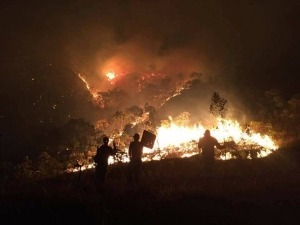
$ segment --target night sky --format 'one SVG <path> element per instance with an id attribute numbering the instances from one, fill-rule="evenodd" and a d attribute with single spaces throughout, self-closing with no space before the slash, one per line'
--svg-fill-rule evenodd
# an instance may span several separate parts
<path id="1" fill-rule="evenodd" d="M 204 84 L 203 91 L 191 90 L 177 100 L 188 104 L 178 111 L 194 107 L 199 99 L 209 98 L 212 91 L 219 91 L 226 96 L 234 96 L 232 102 L 236 102 L 240 105 L 259 97 L 266 90 L 279 89 L 288 99 L 299 92 L 299 82 L 295 82 L 299 74 L 299 15 L 300 3 L 296 0 L 274 0 L 240 1 L 236 0 L 174 1 L 139 1 L 127 0 L 105 1 L 86 1 L 82 0 L 64 1 L 2 1 L 0 11 L 1 39 L 0 88 L 0 130 L 2 151 L 29 151 L 32 142 L 37 135 L 53 126 L 66 123 L 70 118 L 82 118 L 92 123 L 106 114 L 105 106 L 101 108 L 93 100 L 85 85 L 77 76 L 81 73 L 94 90 L 104 92 L 115 89 L 122 90 L 127 99 L 121 99 L 118 107 L 140 106 L 151 100 L 154 91 L 161 85 L 162 98 L 172 94 L 172 90 L 188 80 L 190 74 L 194 72 L 202 74 Z M 137 82 L 141 77 L 150 74 L 156 74 L 157 78 L 151 78 L 155 89 L 151 89 L 149 85 L 137 96 Z M 112 71 L 119 75 L 113 85 L 108 81 L 105 74 Z M 156 106 L 157 102 L 149 102 Z"/>

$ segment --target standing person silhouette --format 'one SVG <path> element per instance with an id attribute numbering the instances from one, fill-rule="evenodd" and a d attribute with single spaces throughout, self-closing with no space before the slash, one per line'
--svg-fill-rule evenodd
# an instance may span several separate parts
<path id="1" fill-rule="evenodd" d="M 142 162 L 143 145 L 142 144 L 139 140 L 140 139 L 140 135 L 137 133 L 135 133 L 133 137 L 134 139 L 135 140 L 130 143 L 128 152 L 130 160 L 128 167 L 128 183 L 131 184 L 138 184 L 140 181 L 140 174 Z"/>
<path id="2" fill-rule="evenodd" d="M 212 137 L 209 130 L 206 130 L 203 137 L 199 139 L 198 146 L 199 152 L 200 154 L 200 149 L 202 149 L 202 154 L 204 162 L 204 168 L 207 173 L 211 173 L 214 166 L 215 159 L 214 155 L 215 145 L 218 149 L 222 149 L 226 147 L 225 145 L 220 145 L 216 138 Z"/>
<path id="3" fill-rule="evenodd" d="M 108 164 L 108 160 L 109 156 L 115 155 L 117 151 L 117 149 L 114 141 L 113 144 L 113 148 L 109 146 L 108 147 L 109 139 L 108 137 L 104 137 L 103 140 L 103 144 L 97 148 L 97 152 L 93 159 L 96 164 L 95 172 L 96 174 L 96 187 L 99 193 L 100 192 L 101 193 L 103 191 L 103 187 L 105 182 L 107 171 Z"/>

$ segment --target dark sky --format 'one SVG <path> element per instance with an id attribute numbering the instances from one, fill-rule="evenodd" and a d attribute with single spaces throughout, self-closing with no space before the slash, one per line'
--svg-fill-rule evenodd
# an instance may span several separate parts
<path id="1" fill-rule="evenodd" d="M 170 83 L 176 85 L 185 81 L 192 72 L 202 73 L 206 80 L 214 80 L 223 85 L 220 90 L 228 90 L 228 96 L 235 95 L 235 101 L 242 101 L 250 95 L 274 88 L 279 89 L 289 97 L 299 92 L 299 83 L 295 81 L 299 74 L 299 0 L 259 0 L 251 1 L 227 0 L 179 1 L 175 0 L 145 1 L 122 0 L 110 1 L 86 1 L 82 0 L 64 1 L 11 1 L 0 2 L 0 24 L 1 28 L 0 39 L 0 74 L 0 98 L 1 104 L 0 119 L 2 138 L 12 140 L 19 136 L 26 136 L 42 124 L 62 124 L 70 118 L 83 118 L 92 121 L 99 115 L 84 85 L 78 78 L 77 73 L 83 74 L 91 86 L 98 91 L 105 91 L 115 88 L 123 88 L 133 105 L 136 86 L 132 84 L 143 75 L 151 73 L 162 74 L 167 78 L 154 84 L 156 85 Z M 120 75 L 114 85 L 110 84 L 105 76 L 107 71 L 113 71 Z M 139 99 L 139 105 L 145 99 Z M 209 91 L 215 90 L 210 87 Z"/>

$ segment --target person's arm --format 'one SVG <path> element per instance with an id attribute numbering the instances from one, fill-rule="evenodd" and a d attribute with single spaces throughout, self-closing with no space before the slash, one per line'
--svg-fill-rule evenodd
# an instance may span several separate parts
<path id="1" fill-rule="evenodd" d="M 202 139 L 199 139 L 198 144 L 198 149 L 200 150 L 202 147 Z"/>
<path id="2" fill-rule="evenodd" d="M 94 162 L 98 164 L 100 159 L 99 160 L 99 155 L 100 147 L 98 147 L 96 153 L 96 154 L 93 158 Z"/>
<path id="3" fill-rule="evenodd" d="M 199 156 L 201 153 L 201 151 L 203 143 L 201 142 L 203 142 L 201 137 L 198 142 L 198 146 Z"/>
<path id="4" fill-rule="evenodd" d="M 113 147 L 109 146 L 106 146 L 107 152 L 109 155 L 113 156 L 117 153 L 117 149 L 115 143 L 113 143 Z"/>
<path id="5" fill-rule="evenodd" d="M 142 143 L 140 142 L 139 141 L 141 150 L 141 156 L 143 153 L 143 147 L 144 147 Z"/>
<path id="6" fill-rule="evenodd" d="M 132 157 L 132 143 L 130 143 L 128 151 L 129 158 L 131 159 Z"/>
<path id="7" fill-rule="evenodd" d="M 225 145 L 221 145 L 215 138 L 215 142 L 217 142 L 215 144 L 218 149 L 223 149 L 227 147 Z"/>
<path id="8" fill-rule="evenodd" d="M 113 142 L 112 155 L 115 155 L 116 154 L 118 150 L 116 146 L 116 144 L 117 143 Z"/>
<path id="9" fill-rule="evenodd" d="M 143 152 L 143 146 L 141 142 L 138 142 L 139 146 L 138 144 L 138 149 L 140 153 L 140 158 L 142 158 Z"/>

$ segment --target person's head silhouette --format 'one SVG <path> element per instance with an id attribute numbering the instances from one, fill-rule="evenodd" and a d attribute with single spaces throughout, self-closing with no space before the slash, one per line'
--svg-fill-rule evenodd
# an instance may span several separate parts
<path id="1" fill-rule="evenodd" d="M 206 137 L 210 136 L 210 130 L 205 130 L 204 135 Z"/>
<path id="2" fill-rule="evenodd" d="M 133 137 L 135 141 L 138 141 L 140 137 L 141 136 L 137 133 L 135 133 Z"/>
<path id="3" fill-rule="evenodd" d="M 103 142 L 106 146 L 108 144 L 109 140 L 109 138 L 107 137 L 103 137 Z"/>

